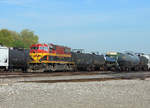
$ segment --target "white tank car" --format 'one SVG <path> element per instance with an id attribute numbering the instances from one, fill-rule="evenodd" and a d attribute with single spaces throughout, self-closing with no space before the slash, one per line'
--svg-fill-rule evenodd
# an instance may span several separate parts
<path id="1" fill-rule="evenodd" d="M 1 46 L 0 47 L 0 69 L 8 69 L 9 63 L 9 48 Z"/>
<path id="2" fill-rule="evenodd" d="M 149 71 L 150 69 L 150 54 L 144 54 L 143 56 L 147 58 L 148 60 L 148 65 L 147 63 L 148 69 Z"/>

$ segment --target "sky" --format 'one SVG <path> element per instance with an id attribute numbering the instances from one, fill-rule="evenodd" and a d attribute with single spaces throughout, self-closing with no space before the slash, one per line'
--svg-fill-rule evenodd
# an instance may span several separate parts
<path id="1" fill-rule="evenodd" d="M 109 51 L 130 51 L 139 52 L 150 53 L 150 0 L 0 0 L 0 29 L 6 28 L 12 30 L 19 32 L 23 29 L 29 29 L 39 36 L 39 43 L 51 43 L 68 46 L 72 48 L 79 49 L 84 49 L 88 52 L 95 51 L 102 53 Z"/>

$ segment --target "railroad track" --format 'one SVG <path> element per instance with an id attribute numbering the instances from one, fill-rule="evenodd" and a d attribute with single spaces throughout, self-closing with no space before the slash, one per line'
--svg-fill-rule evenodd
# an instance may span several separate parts
<path id="1" fill-rule="evenodd" d="M 0 74 L 0 78 L 8 78 L 23 77 L 45 77 L 43 76 L 48 77 L 46 76 L 51 77 L 55 76 L 53 77 L 58 76 L 66 76 L 81 75 L 94 75 L 108 73 L 106 74 L 111 73 L 115 73 L 113 72 L 103 72 L 96 71 L 92 72 L 51 72 L 37 73 L 28 73 L 16 72 L 12 73 L 14 72 L 1 72 Z"/>
<path id="2" fill-rule="evenodd" d="M 62 83 L 66 82 L 64 83 L 73 82 L 89 82 L 98 81 L 102 81 L 117 80 L 134 80 L 132 79 L 144 80 L 148 78 L 150 78 L 150 73 L 142 73 L 144 74 L 140 73 L 134 73 L 136 74 L 131 73 L 127 73 L 123 75 L 117 74 L 115 74 L 111 76 L 110 77 L 108 73 L 107 76 L 103 75 L 103 77 L 101 74 L 101 76 L 97 74 L 98 75 L 93 75 L 90 77 L 87 76 L 87 75 L 83 77 L 82 76 L 78 77 L 77 77 L 78 75 L 74 77 L 70 78 L 69 77 L 67 78 L 59 78 L 47 80 L 48 79 L 43 80 L 39 80 L 25 81 L 20 81 L 18 82 L 31 83 Z"/>
<path id="3" fill-rule="evenodd" d="M 135 79 L 145 80 L 146 78 L 150 78 L 150 72 L 120 72 L 122 73 L 114 72 L 102 72 L 96 71 L 94 72 L 64 72 L 46 73 L 22 73 L 8 74 L 1 74 L 0 72 L 0 81 L 1 83 L 8 82 L 14 83 L 18 82 L 30 83 L 46 83 L 69 82 L 85 82 L 100 81 L 117 80 L 121 80 L 128 79 L 126 80 Z"/>
<path id="4" fill-rule="evenodd" d="M 134 74 L 138 73 L 142 73 L 140 74 L 146 73 L 150 74 L 150 72 L 146 71 L 148 72 L 120 72 L 106 71 L 93 71 L 89 72 L 87 71 L 81 72 L 82 71 L 78 72 L 51 72 L 37 73 L 30 73 L 16 72 L 0 72 L 0 78 L 6 78 L 21 77 L 45 77 L 43 76 L 48 77 L 46 76 L 50 77 L 63 76 L 70 76 L 83 75 L 81 76 L 88 75 L 110 75 L 121 74 L 119 75 L 123 74 L 127 74 L 130 73 L 128 74 L 132 73 Z"/>

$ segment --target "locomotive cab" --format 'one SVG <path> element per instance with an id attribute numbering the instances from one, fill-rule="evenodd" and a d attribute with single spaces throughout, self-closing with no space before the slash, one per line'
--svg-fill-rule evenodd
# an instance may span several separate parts
<path id="1" fill-rule="evenodd" d="M 48 53 L 49 51 L 48 45 L 44 44 L 35 44 L 37 45 L 32 45 L 30 48 L 30 53 Z"/>

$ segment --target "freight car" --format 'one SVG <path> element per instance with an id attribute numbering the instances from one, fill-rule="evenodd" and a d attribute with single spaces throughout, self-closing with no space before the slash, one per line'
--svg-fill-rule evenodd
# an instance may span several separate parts
<path id="1" fill-rule="evenodd" d="M 81 70 L 85 71 L 83 70 L 90 71 L 100 70 L 104 69 L 105 60 L 103 55 L 98 55 L 86 53 L 72 52 L 72 60 L 75 64 L 77 70 Z"/>
<path id="2" fill-rule="evenodd" d="M 0 47 L 0 70 L 2 71 L 6 70 L 10 70 L 12 71 L 16 69 L 20 69 L 24 71 L 25 71 L 27 67 L 27 63 L 29 52 L 29 50 L 22 49 L 10 48 L 5 47 L 1 46 Z"/>
<path id="3" fill-rule="evenodd" d="M 130 52 L 126 52 L 124 53 L 119 53 L 118 58 L 118 63 L 121 71 L 127 71 L 134 70 L 138 70 L 136 69 L 137 67 L 140 63 L 140 58 L 135 54 Z"/>

